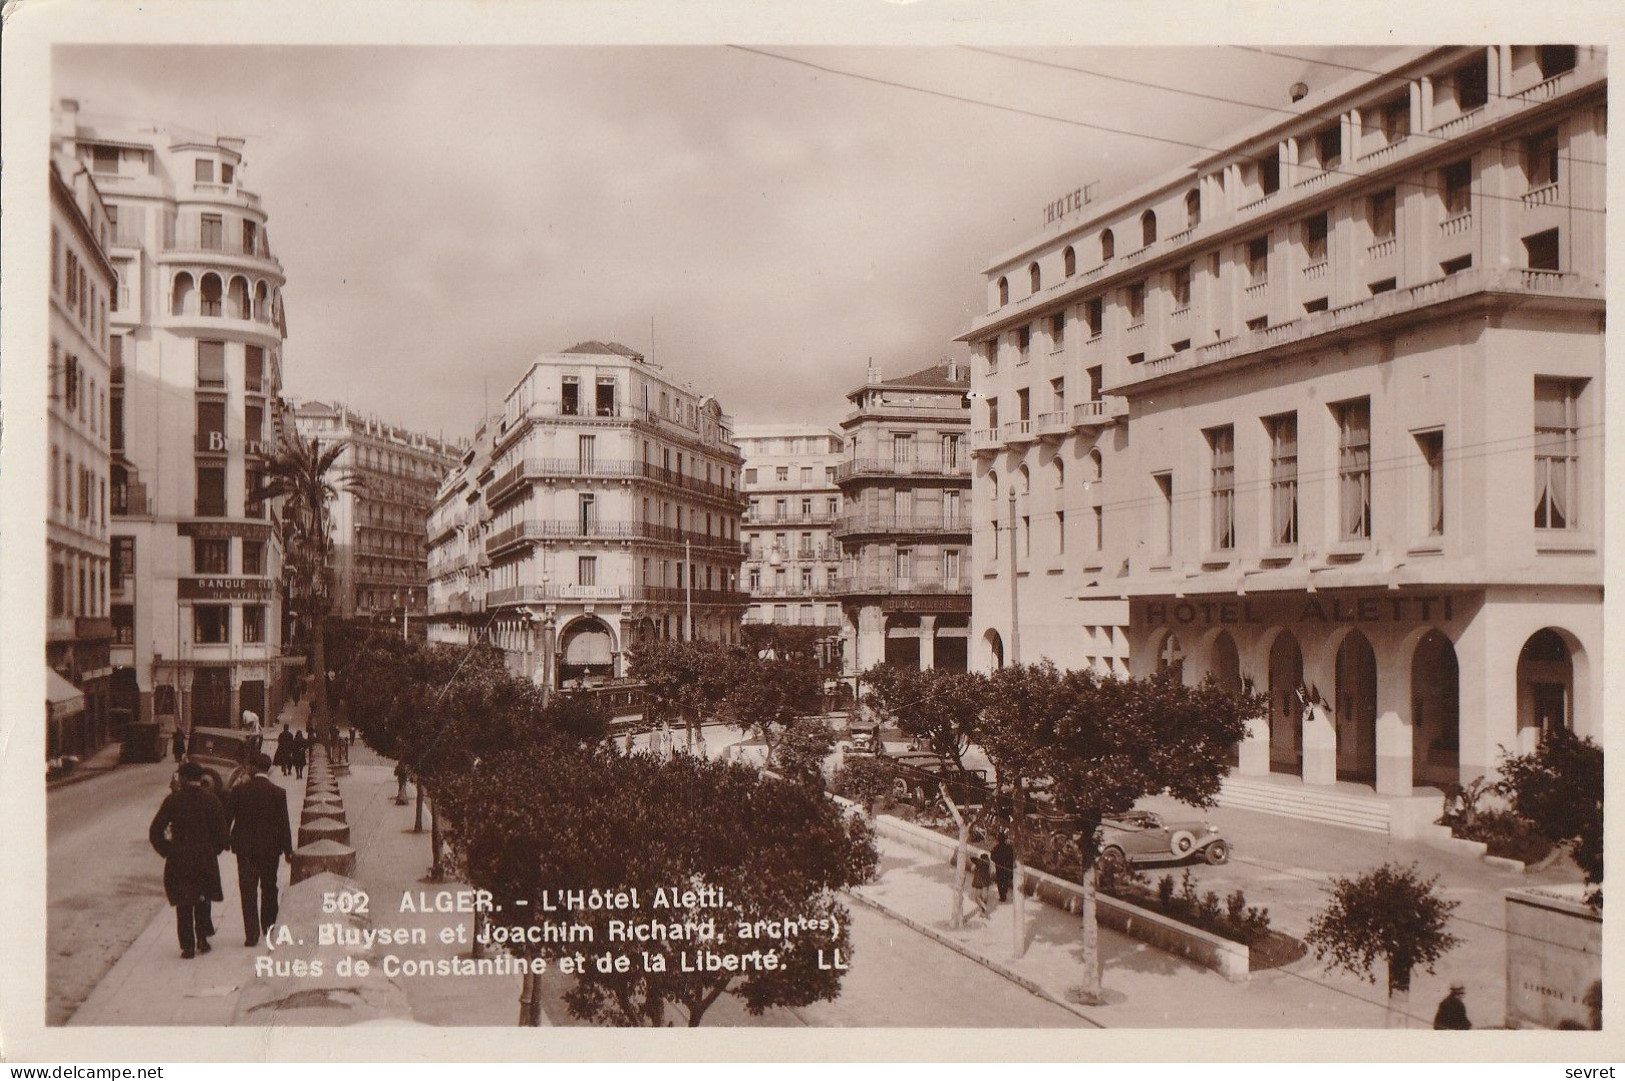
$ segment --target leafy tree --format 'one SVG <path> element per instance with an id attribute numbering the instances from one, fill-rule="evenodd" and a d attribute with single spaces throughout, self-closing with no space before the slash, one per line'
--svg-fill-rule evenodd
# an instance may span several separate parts
<path id="1" fill-rule="evenodd" d="M 1314 949 L 1317 959 L 1325 960 L 1328 972 L 1339 967 L 1373 984 L 1377 962 L 1386 962 L 1388 995 L 1391 1011 L 1403 1012 L 1413 973 L 1419 966 L 1432 974 L 1435 962 L 1461 941 L 1445 929 L 1451 912 L 1460 905 L 1436 893 L 1437 878 L 1423 880 L 1414 868 L 1385 864 L 1358 877 L 1333 879 L 1330 904 L 1313 918 L 1304 940 Z"/>
<path id="2" fill-rule="evenodd" d="M 758 735 L 766 746 L 766 765 L 777 764 L 777 752 L 784 734 L 801 718 L 817 712 L 821 702 L 823 679 L 816 666 L 802 658 L 772 659 L 744 658 L 733 667 L 731 687 L 721 705 L 721 715 L 744 733 Z"/>
<path id="3" fill-rule="evenodd" d="M 873 816 L 877 802 L 892 791 L 896 773 L 892 761 L 883 756 L 856 755 L 847 757 L 837 770 L 833 779 L 834 789 L 861 805 L 867 815 Z"/>
<path id="4" fill-rule="evenodd" d="M 691 748 L 702 722 L 717 713 L 732 687 L 734 672 L 745 659 L 733 648 L 720 643 L 655 640 L 638 646 L 631 654 L 628 674 L 644 684 L 645 718 L 649 723 L 680 722 L 686 727 Z"/>
<path id="5" fill-rule="evenodd" d="M 1097 831 L 1103 818 L 1126 811 L 1143 796 L 1165 793 L 1196 807 L 1212 806 L 1228 769 L 1228 749 L 1245 734 L 1247 718 L 1260 715 L 1265 702 L 1248 688 L 1238 695 L 1226 692 L 1210 679 L 1193 688 L 1166 672 L 1143 679 L 1102 678 L 1089 671 L 1061 671 L 1048 662 L 1029 666 L 1007 666 L 991 676 L 981 739 L 1002 785 L 1009 785 L 1015 810 L 1012 842 L 1020 858 L 1024 812 L 1029 795 L 1070 822 L 1078 839 L 1082 868 L 1085 977 L 1081 995 L 1098 1000 L 1101 992 L 1093 870 L 1099 850 Z"/>
<path id="6" fill-rule="evenodd" d="M 639 891 L 642 911 L 592 909 L 571 912 L 567 918 L 592 928 L 594 942 L 607 945 L 609 919 L 702 923 L 714 918 L 715 937 L 704 941 L 656 940 L 622 951 L 631 961 L 628 971 L 604 973 L 590 963 L 565 998 L 572 1015 L 606 1025 L 663 1025 L 673 1008 L 683 1023 L 695 1027 L 722 994 L 736 995 L 751 1013 L 836 998 L 842 972 L 817 962 L 851 954 L 848 914 L 834 892 L 871 878 L 877 859 L 869 827 L 811 788 L 765 776 L 753 768 L 683 755 L 666 761 L 649 754 L 617 754 L 601 749 L 560 751 L 559 745 L 497 755 L 449 783 L 445 797 L 455 864 L 471 884 L 491 891 L 502 911 L 539 913 L 562 890 Z M 682 954 L 748 954 L 757 949 L 777 951 L 778 969 L 737 972 L 683 971 Z M 656 892 L 676 889 L 720 889 L 720 902 L 655 909 Z M 790 937 L 746 937 L 740 925 L 797 918 L 813 921 L 809 929 Z M 523 947 L 528 956 L 558 958 L 582 948 L 570 943 L 533 943 Z"/>
<path id="7" fill-rule="evenodd" d="M 329 722 L 327 711 L 325 635 L 333 588 L 333 542 L 329 504 L 342 492 L 363 490 L 364 484 L 355 472 L 338 473 L 335 465 L 348 446 L 347 441 L 307 440 L 290 428 L 275 456 L 268 462 L 262 480 L 246 495 L 249 504 L 280 499 L 282 537 L 284 552 L 282 584 L 285 608 L 303 616 L 302 625 L 309 628 L 314 685 L 313 709 L 318 724 L 325 727 Z"/>
<path id="8" fill-rule="evenodd" d="M 829 629 L 816 626 L 767 623 L 752 623 L 741 626 L 741 643 L 745 651 L 759 657 L 769 654 L 781 658 L 794 657 L 817 662 L 817 648 L 819 641 L 830 636 Z"/>
<path id="9" fill-rule="evenodd" d="M 1516 813 L 1531 821 L 1553 844 L 1569 844 L 1570 853 L 1591 886 L 1599 888 L 1603 878 L 1603 747 L 1560 726 L 1544 733 L 1535 751 L 1518 757 L 1503 752 L 1501 789 L 1508 797 Z M 1601 889 L 1593 888 L 1589 898 L 1594 905 L 1601 905 Z"/>
<path id="10" fill-rule="evenodd" d="M 882 663 L 872 667 L 863 674 L 862 681 L 866 687 L 865 702 L 878 712 L 891 718 L 905 734 L 927 742 L 932 750 L 962 768 L 964 755 L 977 736 L 987 693 L 987 678 L 978 673 L 956 672 L 944 669 L 914 669 Z"/>
<path id="11" fill-rule="evenodd" d="M 796 720 L 787 727 L 778 745 L 778 765 L 785 778 L 822 789 L 824 782 L 823 765 L 836 743 L 835 732 L 827 721 L 820 717 L 807 717 Z"/>

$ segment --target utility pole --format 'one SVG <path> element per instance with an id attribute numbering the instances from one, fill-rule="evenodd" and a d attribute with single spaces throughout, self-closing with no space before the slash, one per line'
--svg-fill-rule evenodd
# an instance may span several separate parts
<path id="1" fill-rule="evenodd" d="M 693 641 L 694 632 L 692 610 L 692 587 L 694 572 L 692 561 L 690 541 L 685 536 L 685 640 Z"/>
<path id="2" fill-rule="evenodd" d="M 1018 535 L 1016 513 L 1016 494 L 1013 475 L 1008 498 L 1009 548 L 1010 610 L 1011 614 L 1009 664 L 1014 665 L 1020 664 L 1020 641 L 1016 551 Z"/>
<path id="3" fill-rule="evenodd" d="M 1023 804 L 1019 783 L 1012 790 L 1012 806 L 1011 837 L 1013 850 L 1012 957 L 1019 958 L 1024 956 L 1026 919 L 1022 876 Z M 1017 532 L 1015 477 L 1012 473 L 1008 498 L 1010 606 L 1011 616 L 1009 662 L 1012 667 L 1020 664 L 1019 598 L 1017 575 Z"/>

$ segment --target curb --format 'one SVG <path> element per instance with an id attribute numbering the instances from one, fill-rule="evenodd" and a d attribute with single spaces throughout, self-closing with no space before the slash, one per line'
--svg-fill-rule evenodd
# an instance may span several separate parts
<path id="1" fill-rule="evenodd" d="M 1037 997 L 1063 1008 L 1096 1028 L 1105 1029 L 1104 1025 L 1085 1012 L 1081 1007 L 1057 997 L 1034 981 L 972 950 L 946 935 L 903 914 L 875 899 L 853 890 L 844 890 L 846 894 L 862 904 L 898 922 L 967 958 L 1013 983 Z"/>
<path id="2" fill-rule="evenodd" d="M 1521 874 L 1526 873 L 1526 865 L 1521 861 L 1506 857 L 1495 856 L 1487 854 L 1481 857 L 1484 862 L 1490 865 L 1516 873 Z"/>
<path id="3" fill-rule="evenodd" d="M 123 763 L 116 761 L 112 764 L 104 767 L 82 770 L 78 770 L 67 776 L 46 783 L 46 791 L 49 792 L 103 776 L 114 771 Z"/>

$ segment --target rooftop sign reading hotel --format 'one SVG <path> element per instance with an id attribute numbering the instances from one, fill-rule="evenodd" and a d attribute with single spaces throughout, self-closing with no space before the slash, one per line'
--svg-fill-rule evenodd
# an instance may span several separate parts
<path id="1" fill-rule="evenodd" d="M 1080 210 L 1092 200 L 1094 188 L 1098 181 L 1085 185 L 1061 196 L 1043 207 L 1044 223 L 1048 225 Z"/>

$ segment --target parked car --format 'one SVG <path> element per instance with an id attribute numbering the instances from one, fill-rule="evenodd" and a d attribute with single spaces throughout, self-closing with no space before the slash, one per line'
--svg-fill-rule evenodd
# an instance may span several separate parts
<path id="1" fill-rule="evenodd" d="M 202 766 L 205 774 L 202 784 L 218 796 L 222 796 L 247 778 L 246 766 L 251 755 L 259 751 L 262 737 L 246 730 L 202 727 L 193 727 L 188 739 L 186 759 Z M 171 788 L 180 785 L 178 770 L 172 779 Z"/>
<path id="2" fill-rule="evenodd" d="M 979 807 L 992 797 L 992 790 L 987 780 L 986 771 L 981 769 L 963 769 L 935 752 L 925 751 L 908 751 L 887 757 L 894 769 L 894 785 L 899 799 L 907 800 L 922 808 L 932 805 L 938 798 L 941 787 L 945 785 L 956 804 L 962 807 Z"/>
<path id="3" fill-rule="evenodd" d="M 845 753 L 870 755 L 884 753 L 879 724 L 867 725 L 854 724 L 849 729 L 849 735 L 846 742 Z"/>
<path id="4" fill-rule="evenodd" d="M 1133 865 L 1181 860 L 1199 855 L 1212 865 L 1224 864 L 1230 857 L 1230 844 L 1222 838 L 1217 827 L 1199 820 L 1164 821 L 1160 815 L 1147 811 L 1136 811 L 1103 821 L 1099 832 L 1101 862 L 1120 861 Z"/>
<path id="5" fill-rule="evenodd" d="M 127 762 L 160 762 L 169 754 L 169 742 L 163 735 L 158 722 L 149 722 L 130 722 L 124 726 L 124 733 L 121 748 L 121 760 Z"/>

